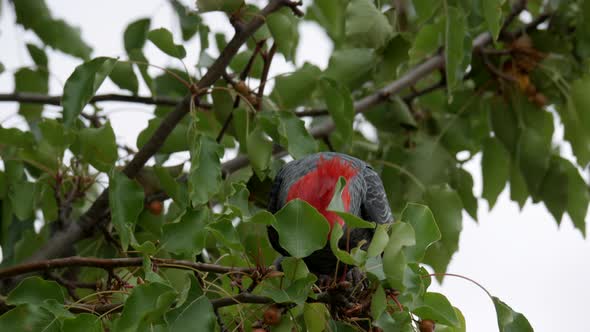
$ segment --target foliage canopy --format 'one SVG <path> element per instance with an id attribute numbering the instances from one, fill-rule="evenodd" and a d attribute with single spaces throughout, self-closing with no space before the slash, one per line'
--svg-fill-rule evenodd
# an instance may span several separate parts
<path id="1" fill-rule="evenodd" d="M 15 92 L 0 94 L 0 101 L 19 101 L 18 115 L 27 125 L 19 128 L 0 127 L 0 212 L 1 279 L 0 330 L 13 331 L 147 331 L 273 330 L 350 331 L 371 326 L 387 331 L 427 330 L 428 321 L 436 322 L 438 331 L 466 331 L 464 316 L 441 294 L 427 291 L 432 277 L 442 278 L 458 246 L 464 211 L 477 220 L 478 201 L 472 189 L 473 177 L 462 165 L 482 153 L 483 193 L 491 208 L 509 183 L 511 199 L 521 206 L 529 199 L 544 204 L 559 224 L 566 213 L 583 235 L 590 192 L 579 171 L 590 163 L 590 1 L 420 0 L 404 1 L 314 0 L 302 7 L 289 0 L 269 0 L 257 5 L 241 0 L 198 0 L 189 7 L 176 0 L 168 1 L 177 14 L 180 35 L 152 25 L 149 16 L 130 23 L 122 36 L 127 58 L 95 57 L 77 29 L 50 11 L 43 0 L 20 0 L 1 10 L 14 10 L 19 24 L 39 37 L 25 45 L 34 64 L 14 71 Z M 328 239 L 323 217 L 304 201 L 293 201 L 274 215 L 265 210 L 269 187 L 286 154 L 296 158 L 327 149 L 344 152 L 368 161 L 381 175 L 397 221 L 390 227 L 379 226 L 368 249 L 339 250 L 335 244 L 344 232 L 336 226 Z M 353 295 L 345 304 L 333 295 L 346 284 L 319 291 L 302 258 L 329 244 L 341 262 L 357 266 L 366 273 L 369 288 L 346 290 Z M 298 25 L 303 20 L 317 22 L 335 45 L 326 70 L 306 62 L 285 75 L 268 77 L 273 57 L 281 57 L 294 64 L 299 40 Z M 133 147 L 122 146 L 100 104 L 111 100 L 153 104 L 153 116 Z M 51 64 L 46 54 L 48 47 L 81 59 L 57 97 L 48 96 Z M 197 68 L 157 67 L 143 53 L 147 42 L 178 62 L 188 56 L 185 47 L 199 46 Z M 488 292 L 495 305 L 500 331 L 533 331 L 525 317 Z M 283 273 L 269 268 L 277 255 L 267 240 L 267 226 L 276 227 L 292 257 L 282 261 Z M 235 29 L 233 37 L 210 30 L 205 20 L 210 11 L 223 11 Z M 354 124 L 357 120 L 375 127 L 378 140 L 368 139 Z M 117 94 L 96 94 L 107 78 L 122 90 Z M 364 221 L 339 211 L 349 227 L 368 227 Z M 569 144 L 576 162 L 563 157 L 560 148 Z M 184 163 L 172 162 L 171 155 L 179 153 L 191 157 Z M 50 104 L 63 107 L 57 116 L 43 107 Z M 221 163 L 227 151 L 238 151 L 237 158 Z M 564 126 L 563 137 L 554 138 L 556 124 Z M 423 265 L 430 265 L 437 274 L 429 274 Z M 149 66 L 161 69 L 156 76 Z"/>

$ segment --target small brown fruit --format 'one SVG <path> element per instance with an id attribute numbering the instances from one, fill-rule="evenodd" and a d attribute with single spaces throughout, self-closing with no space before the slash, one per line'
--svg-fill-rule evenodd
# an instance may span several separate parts
<path id="1" fill-rule="evenodd" d="M 239 81 L 235 84 L 235 88 L 237 92 L 243 95 L 249 95 L 250 93 L 248 86 L 246 85 L 244 81 Z"/>
<path id="2" fill-rule="evenodd" d="M 159 215 L 161 214 L 163 209 L 163 205 L 161 201 L 157 200 L 154 200 L 150 202 L 148 206 L 148 210 L 153 214 L 155 215 Z"/>
<path id="3" fill-rule="evenodd" d="M 516 49 L 525 50 L 532 49 L 533 47 L 533 42 L 531 38 L 527 35 L 523 35 L 521 36 L 512 42 L 512 47 Z"/>
<path id="4" fill-rule="evenodd" d="M 419 326 L 420 332 L 434 332 L 435 330 L 435 325 L 434 321 L 427 319 L 425 320 L 421 320 L 419 324 Z"/>
<path id="5" fill-rule="evenodd" d="M 277 325 L 280 323 L 281 319 L 281 311 L 279 307 L 272 305 L 274 306 L 270 306 L 264 313 L 263 316 L 263 320 L 266 325 L 272 326 Z"/>
<path id="6" fill-rule="evenodd" d="M 534 84 L 531 84 L 527 86 L 525 92 L 527 96 L 534 96 L 537 92 L 536 88 Z"/>
<path id="7" fill-rule="evenodd" d="M 533 102 L 539 107 L 544 107 L 547 103 L 547 97 L 541 93 L 537 92 L 534 96 L 533 98 Z"/>

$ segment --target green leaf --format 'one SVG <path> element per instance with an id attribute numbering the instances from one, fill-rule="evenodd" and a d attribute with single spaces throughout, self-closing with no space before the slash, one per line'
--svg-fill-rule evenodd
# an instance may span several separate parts
<path id="1" fill-rule="evenodd" d="M 217 323 L 214 311 L 210 301 L 206 296 L 201 296 L 190 302 L 185 304 L 181 312 L 179 312 L 173 320 L 169 320 L 169 324 L 170 331 L 184 331 L 188 332 L 197 331 L 215 331 Z"/>
<path id="2" fill-rule="evenodd" d="M 132 50 L 141 50 L 145 44 L 149 30 L 151 22 L 150 18 L 142 18 L 131 23 L 127 26 L 124 32 L 123 39 L 124 37 L 124 45 L 125 49 L 128 54 L 132 52 Z"/>
<path id="3" fill-rule="evenodd" d="M 271 34 L 276 44 L 278 51 L 284 55 L 286 60 L 294 61 L 295 54 L 299 40 L 298 27 L 298 21 L 289 8 L 283 8 L 273 13 L 266 18 L 266 23 Z"/>
<path id="4" fill-rule="evenodd" d="M 573 222 L 575 227 L 581 231 L 582 235 L 586 236 L 586 217 L 588 208 L 590 201 L 590 194 L 588 190 L 588 186 L 582 177 L 581 177 L 577 168 L 569 162 L 563 159 L 560 159 L 562 165 L 565 169 L 568 176 L 567 187 L 568 192 L 567 195 L 567 205 L 566 210 Z"/>
<path id="5" fill-rule="evenodd" d="M 458 327 L 461 325 L 453 307 L 445 296 L 439 293 L 427 292 L 424 296 L 422 305 L 414 309 L 413 313 L 424 319 L 430 319 L 448 326 Z"/>
<path id="6" fill-rule="evenodd" d="M 77 141 L 78 153 L 89 163 L 98 170 L 105 172 L 107 172 L 111 169 L 118 158 L 118 154 L 114 131 L 113 130 L 109 121 L 102 128 L 85 128 L 79 131 Z"/>
<path id="7" fill-rule="evenodd" d="M 114 332 L 133 331 L 144 331 L 149 330 L 150 323 L 157 321 L 172 304 L 176 296 L 175 290 L 166 285 L 155 282 L 137 285 L 129 297 L 126 301 L 122 312 L 120 318 L 115 321 L 113 330 Z"/>
<path id="8" fill-rule="evenodd" d="M 387 300 L 385 292 L 383 287 L 379 283 L 371 300 L 371 316 L 376 320 L 380 317 L 387 307 Z"/>
<path id="9" fill-rule="evenodd" d="M 206 204 L 212 196 L 219 192 L 221 188 L 221 169 L 220 160 L 223 156 L 224 150 L 222 146 L 215 142 L 215 140 L 209 137 L 200 135 L 191 149 L 191 166 L 188 180 L 190 201 L 195 206 Z"/>
<path id="10" fill-rule="evenodd" d="M 353 45 L 363 47 L 378 49 L 382 47 L 394 36 L 393 29 L 386 16 L 377 9 L 372 1 L 368 0 L 351 0 L 347 8 L 345 25 L 346 37 Z"/>
<path id="11" fill-rule="evenodd" d="M 330 316 L 325 304 L 321 303 L 305 303 L 303 310 L 303 315 L 307 331 L 310 332 L 321 332 L 326 330 L 327 326 L 327 321 Z"/>
<path id="12" fill-rule="evenodd" d="M 459 238 L 462 228 L 462 206 L 461 199 L 455 191 L 447 186 L 435 186 L 428 189 L 425 196 L 425 201 L 430 208 L 434 216 L 442 236 L 441 240 L 432 244 L 427 250 L 424 262 L 432 266 L 437 273 L 445 272 L 453 254 L 458 250 Z"/>
<path id="13" fill-rule="evenodd" d="M 186 123 L 182 122 L 175 126 L 171 133 L 167 137 L 159 151 L 163 153 L 171 153 L 189 150 L 188 127 Z M 138 136 L 136 144 L 140 150 L 150 139 L 161 124 L 164 119 L 157 117 L 149 120 L 148 125 Z"/>
<path id="14" fill-rule="evenodd" d="M 70 132 L 65 130 L 62 124 L 58 121 L 54 119 L 44 118 L 38 125 L 44 140 L 50 144 L 54 148 L 62 153 L 73 141 L 73 136 Z"/>
<path id="15" fill-rule="evenodd" d="M 528 321 L 525 316 L 520 313 L 514 311 L 506 304 L 496 297 L 492 297 L 496 311 L 498 325 L 500 332 L 524 332 L 533 331 L 532 327 Z"/>
<path id="16" fill-rule="evenodd" d="M 549 168 L 542 182 L 540 190 L 540 196 L 549 211 L 555 219 L 558 224 L 560 223 L 563 215 L 567 207 L 568 197 L 568 189 L 569 187 L 567 170 L 569 162 L 566 160 L 556 156 L 552 156 Z"/>
<path id="17" fill-rule="evenodd" d="M 265 135 L 261 127 L 257 126 L 247 137 L 246 146 L 248 153 L 248 158 L 254 170 L 259 176 L 259 179 L 265 170 L 266 171 L 269 166 L 271 160 L 272 152 L 272 148 L 273 144 Z"/>
<path id="18" fill-rule="evenodd" d="M 79 331 L 92 332 L 99 332 L 103 331 L 103 330 L 100 318 L 92 314 L 86 313 L 82 313 L 75 316 L 75 318 L 63 320 L 63 332 L 75 332 Z"/>
<path id="19" fill-rule="evenodd" d="M 455 173 L 453 179 L 452 185 L 458 193 L 461 198 L 464 208 L 473 219 L 476 220 L 478 219 L 477 213 L 478 207 L 478 202 L 473 193 L 473 178 L 469 172 L 462 168 L 458 168 Z"/>
<path id="20" fill-rule="evenodd" d="M 54 19 L 49 9 L 43 0 L 20 0 L 14 3 L 17 23 L 22 25 L 25 29 L 34 31 L 42 42 L 56 49 L 79 58 L 85 59 L 89 58 L 92 49 L 82 40 L 80 30 L 59 19 Z"/>
<path id="21" fill-rule="evenodd" d="M 186 55 L 186 51 L 183 46 L 179 44 L 175 44 L 171 32 L 164 28 L 161 28 L 150 31 L 146 37 L 157 47 L 163 52 L 171 56 L 179 59 L 183 59 Z"/>
<path id="22" fill-rule="evenodd" d="M 262 295 L 272 298 L 274 302 L 279 303 L 290 303 L 303 304 L 307 299 L 313 285 L 318 278 L 313 274 L 309 274 L 304 277 L 296 280 L 289 285 L 286 289 L 265 287 L 262 291 Z"/>
<path id="23" fill-rule="evenodd" d="M 122 173 L 114 171 L 110 178 L 109 189 L 109 198 L 111 210 L 111 216 L 112 222 L 120 238 L 122 248 L 126 251 L 134 232 L 133 231 L 139 215 L 142 211 L 144 206 L 144 190 L 139 184 Z"/>
<path id="24" fill-rule="evenodd" d="M 171 3 L 179 19 L 183 38 L 184 42 L 190 40 L 196 33 L 200 29 L 202 21 L 201 17 L 191 12 L 189 8 L 185 7 L 181 2 L 177 0 L 173 0 Z M 202 49 L 206 49 L 208 47 L 202 47 Z"/>
<path id="25" fill-rule="evenodd" d="M 39 277 L 29 277 L 20 282 L 17 287 L 12 290 L 8 295 L 5 302 L 10 305 L 28 304 L 41 305 L 47 300 L 52 299 L 60 303 L 64 303 L 65 297 L 65 291 L 56 281 L 47 281 Z"/>
<path id="26" fill-rule="evenodd" d="M 576 52 L 580 58 L 587 58 L 590 54 L 590 2 L 586 1 L 579 2 L 580 9 L 578 9 L 578 13 L 575 36 L 576 46 Z"/>
<path id="27" fill-rule="evenodd" d="M 344 233 L 342 226 L 338 223 L 334 223 L 331 230 L 330 237 L 330 247 L 333 253 L 337 259 L 345 264 L 350 265 L 354 265 L 358 266 L 362 265 L 362 261 L 356 259 L 350 253 L 345 250 L 339 249 L 339 242 L 342 237 Z"/>
<path id="28" fill-rule="evenodd" d="M 335 81 L 324 77 L 320 82 L 320 86 L 329 112 L 336 125 L 336 129 L 341 135 L 343 140 L 349 144 L 351 143 L 353 131 L 353 123 L 355 112 L 350 92 L 344 87 Z"/>
<path id="29" fill-rule="evenodd" d="M 222 11 L 227 12 L 225 13 L 230 13 L 234 12 L 244 5 L 244 0 L 197 0 L 196 2 L 199 12 Z"/>
<path id="30" fill-rule="evenodd" d="M 279 243 L 291 256 L 299 258 L 307 257 L 315 251 L 324 248 L 328 239 L 330 228 L 324 216 L 320 214 L 317 210 L 306 202 L 298 199 L 291 201 L 275 214 L 276 220 L 273 226 L 277 231 L 279 235 Z"/>
<path id="31" fill-rule="evenodd" d="M 504 188 L 510 176 L 510 162 L 511 158 L 509 153 L 498 139 L 491 137 L 484 142 L 483 147 L 482 166 L 483 188 L 482 197 L 488 201 L 489 209 L 492 209 L 496 202 L 497 198 Z"/>
<path id="32" fill-rule="evenodd" d="M 123 62 L 117 62 L 109 75 L 109 77 L 119 88 L 127 90 L 136 95 L 138 91 L 139 83 L 134 71 L 131 63 Z"/>
<path id="33" fill-rule="evenodd" d="M 457 317 L 459 321 L 459 323 L 457 327 L 452 327 L 448 326 L 440 325 L 437 324 L 436 329 L 437 332 L 466 332 L 466 324 L 464 316 L 458 308 L 454 307 L 454 310 Z"/>
<path id="34" fill-rule="evenodd" d="M 6 145 L 12 146 L 20 148 L 32 148 L 34 145 L 35 139 L 30 132 L 24 132 L 19 129 L 15 128 L 4 128 L 0 127 L 0 143 Z"/>
<path id="35" fill-rule="evenodd" d="M 330 58 L 328 66 L 324 74 L 327 77 L 350 89 L 354 89 L 364 82 L 369 76 L 375 66 L 376 60 L 375 50 L 364 48 L 354 48 L 352 49 L 347 49 L 337 50 L 333 52 Z"/>
<path id="36" fill-rule="evenodd" d="M 217 241 L 227 247 L 237 251 L 244 252 L 245 250 L 240 240 L 240 237 L 230 218 L 226 217 L 222 217 L 221 219 L 211 224 L 207 225 L 206 229 L 214 236 Z"/>
<path id="37" fill-rule="evenodd" d="M 480 0 L 480 6 L 482 7 L 483 15 L 485 19 L 488 29 L 492 35 L 493 39 L 495 40 L 498 38 L 500 30 L 500 26 L 502 15 L 502 6 L 505 0 Z"/>
<path id="38" fill-rule="evenodd" d="M 510 197 L 513 201 L 517 202 L 521 210 L 529 196 L 529 194 L 523 177 L 517 165 L 511 164 L 510 185 Z"/>
<path id="39" fill-rule="evenodd" d="M 318 147 L 316 141 L 308 132 L 303 121 L 291 112 L 277 112 L 279 123 L 278 131 L 281 138 L 281 145 L 286 146 L 289 153 L 296 159 L 301 158 L 305 156 L 316 152 Z"/>
<path id="40" fill-rule="evenodd" d="M 567 106 L 557 108 L 560 112 L 560 116 L 564 125 L 564 138 L 570 142 L 573 152 L 576 157 L 578 164 L 584 167 L 590 162 L 590 133 L 587 129 L 590 125 L 590 116 L 587 111 L 590 107 L 590 97 L 587 92 L 590 86 L 590 75 L 586 75 L 581 79 L 577 80 L 572 83 L 570 89 L 570 95 L 567 99 Z"/>
<path id="41" fill-rule="evenodd" d="M 78 66 L 66 81 L 62 98 L 63 112 L 63 117 L 66 128 L 71 128 L 84 107 L 94 95 L 106 77 L 112 70 L 115 66 L 116 60 L 111 58 L 103 57 L 99 57 L 84 63 Z"/>
<path id="42" fill-rule="evenodd" d="M 490 104 L 490 118 L 494 134 L 504 145 L 505 148 L 512 153 L 515 153 L 517 149 L 517 144 L 519 132 L 519 128 L 517 126 L 518 122 L 514 110 L 506 104 L 503 98 L 493 98 L 488 101 Z"/>
<path id="43" fill-rule="evenodd" d="M 550 141 L 547 141 L 545 137 L 541 136 L 538 132 L 531 128 L 526 128 L 522 133 L 518 143 L 517 163 L 521 171 L 528 189 L 534 199 L 539 192 L 543 179 L 548 169 L 551 156 L 551 148 Z"/>
<path id="44" fill-rule="evenodd" d="M 207 233 L 205 229 L 209 216 L 208 209 L 203 208 L 200 210 L 187 210 L 178 222 L 170 223 L 165 224 L 163 228 L 162 247 L 175 254 L 185 254 L 185 257 L 194 257 L 194 255 L 199 254 L 205 246 L 205 241 Z"/>
<path id="45" fill-rule="evenodd" d="M 333 196 L 329 204 L 328 205 L 327 210 L 332 211 L 338 211 L 343 212 L 341 211 L 346 211 L 342 198 L 342 194 L 344 189 L 346 186 L 346 179 L 342 176 L 341 175 L 335 185 Z"/>
<path id="46" fill-rule="evenodd" d="M 413 203 L 409 203 L 402 212 L 400 219 L 405 222 L 411 225 L 415 232 L 416 244 L 413 246 L 406 247 L 404 254 L 410 262 L 420 262 L 423 258 L 426 251 L 431 244 L 436 242 L 441 239 L 441 235 L 433 215 L 429 208 L 423 205 Z"/>
<path id="47" fill-rule="evenodd" d="M 405 289 L 403 282 L 405 272 L 408 261 L 404 252 L 404 247 L 416 245 L 415 233 L 411 225 L 403 222 L 398 222 L 391 225 L 390 238 L 388 244 L 383 253 L 383 272 L 384 270 L 388 282 L 391 287 L 401 291 Z"/>
<path id="48" fill-rule="evenodd" d="M 284 108 L 293 108 L 302 104 L 306 101 L 316 88 L 318 81 L 318 77 L 322 74 L 319 68 L 306 62 L 301 68 L 289 75 L 280 76 L 276 78 L 274 88 L 271 94 L 271 98 Z"/>
<path id="49" fill-rule="evenodd" d="M 33 44 L 27 43 L 26 46 L 29 53 L 31 57 L 37 66 L 43 68 L 47 68 L 48 66 L 48 59 L 46 54 L 44 50 Z"/>
<path id="50" fill-rule="evenodd" d="M 379 255 L 383 252 L 389 241 L 389 237 L 388 232 L 390 225 L 388 224 L 379 224 L 376 228 L 375 232 L 367 250 L 367 257 L 374 257 Z"/>
<path id="51" fill-rule="evenodd" d="M 35 200 L 33 199 L 36 188 L 35 183 L 24 181 L 20 182 L 20 181 L 13 185 L 8 188 L 8 196 L 10 200 L 15 216 L 22 221 L 27 220 L 33 217 L 34 215 Z"/>
<path id="52" fill-rule="evenodd" d="M 344 36 L 346 8 L 347 8 L 348 0 L 315 0 L 307 9 L 306 18 L 313 20 L 320 24 L 325 29 L 337 48 L 342 43 Z"/>
<path id="53" fill-rule="evenodd" d="M 48 73 L 44 70 L 34 70 L 27 68 L 21 68 L 16 72 L 14 76 L 15 92 L 27 92 L 43 94 L 47 94 L 49 89 L 48 84 Z M 20 103 L 18 112 L 29 121 L 33 120 L 33 121 L 37 120 L 41 117 L 41 113 L 43 109 L 43 105 L 27 103 Z"/>
<path id="54" fill-rule="evenodd" d="M 411 63 L 418 63 L 434 53 L 443 45 L 443 32 L 444 34 L 443 21 L 440 21 L 429 24 L 425 24 L 418 32 L 408 53 Z"/>
<path id="55" fill-rule="evenodd" d="M 234 72 L 239 73 L 243 71 L 251 58 L 253 54 L 253 50 L 246 49 L 235 56 L 230 63 L 230 67 Z M 262 58 L 257 55 L 252 63 L 249 76 L 255 78 L 261 78 L 264 62 Z M 214 95 L 217 91 L 212 91 Z"/>
<path id="56" fill-rule="evenodd" d="M 185 185 L 179 184 L 173 176 L 163 167 L 155 166 L 154 170 L 160 184 L 165 192 L 181 207 L 185 207 L 188 202 L 188 193 Z"/>
<path id="57" fill-rule="evenodd" d="M 134 49 L 129 52 L 129 59 L 143 64 L 141 65 L 137 65 L 143 80 L 152 94 L 156 94 L 154 83 L 148 71 L 148 67 L 147 63 L 149 62 L 148 60 L 142 52 L 141 49 Z"/>
<path id="58" fill-rule="evenodd" d="M 41 193 L 41 207 L 43 214 L 45 222 L 48 223 L 54 221 L 58 219 L 58 206 L 57 201 L 55 195 L 55 190 L 49 185 L 46 184 L 42 186 Z"/>
<path id="59" fill-rule="evenodd" d="M 52 332 L 61 332 L 58 320 L 47 310 L 39 306 L 28 304 L 22 304 L 0 316 L 0 330 L 4 331 L 25 332 L 35 331 Z"/>
<path id="60" fill-rule="evenodd" d="M 447 7 L 445 33 L 445 62 L 447 89 L 449 96 L 450 96 L 454 87 L 462 80 L 464 69 L 463 65 L 464 53 L 464 40 L 467 30 L 466 18 L 462 10 L 454 7 Z"/>

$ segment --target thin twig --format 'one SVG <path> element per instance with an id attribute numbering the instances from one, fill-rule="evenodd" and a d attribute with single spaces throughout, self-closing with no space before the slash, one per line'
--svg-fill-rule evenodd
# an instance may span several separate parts
<path id="1" fill-rule="evenodd" d="M 220 143 L 233 118 L 234 111 L 238 108 L 241 98 L 238 94 L 234 100 L 234 102 L 230 111 L 224 122 L 220 131 L 216 139 L 216 143 Z M 265 41 L 261 41 L 257 43 L 252 55 L 244 68 L 240 74 L 240 82 L 244 82 L 249 74 L 256 57 L 260 52 Z M 226 74 L 224 77 L 234 88 L 234 89 L 238 90 L 236 87 L 237 83 L 235 82 Z"/>
<path id="2" fill-rule="evenodd" d="M 267 82 L 269 72 L 271 64 L 277 48 L 276 42 L 274 42 L 271 47 L 268 53 L 264 57 L 264 64 L 262 73 L 261 77 L 261 81 L 257 93 L 257 100 L 258 102 L 256 106 L 257 111 L 260 111 L 262 107 L 262 101 L 264 94 L 265 86 Z"/>

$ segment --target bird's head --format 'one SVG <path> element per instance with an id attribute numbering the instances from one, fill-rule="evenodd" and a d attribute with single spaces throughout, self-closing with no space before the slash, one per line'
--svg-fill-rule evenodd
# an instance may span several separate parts
<path id="1" fill-rule="evenodd" d="M 307 202 L 318 210 L 322 214 L 326 217 L 331 229 L 336 221 L 342 226 L 345 222 L 335 213 L 327 210 L 330 203 L 334 195 L 336 184 L 339 178 L 343 177 L 348 181 L 342 192 L 342 200 L 345 211 L 349 211 L 351 199 L 351 193 L 349 190 L 349 180 L 358 173 L 358 169 L 353 165 L 347 161 L 335 156 L 329 159 L 320 156 L 314 169 L 296 181 L 289 189 L 287 197 L 287 201 L 298 198 Z"/>

